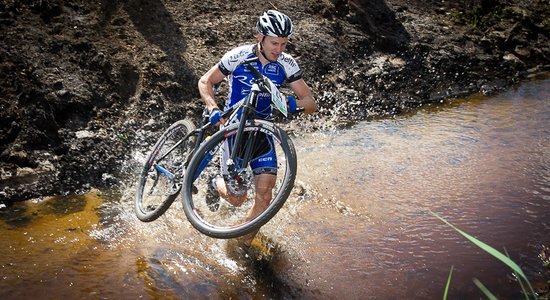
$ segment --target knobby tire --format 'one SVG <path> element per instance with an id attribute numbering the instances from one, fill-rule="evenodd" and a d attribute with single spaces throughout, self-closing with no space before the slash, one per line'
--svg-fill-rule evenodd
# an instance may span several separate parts
<path id="1" fill-rule="evenodd" d="M 165 213 L 177 197 L 181 189 L 181 182 L 183 178 L 185 163 L 192 151 L 195 144 L 195 136 L 191 135 L 170 153 L 165 155 L 172 147 L 189 133 L 195 131 L 195 126 L 190 120 L 179 120 L 173 124 L 164 132 L 156 143 L 148 157 L 141 172 L 136 193 L 135 202 L 135 212 L 138 219 L 144 222 L 150 222 L 155 220 Z M 166 171 L 172 174 L 175 178 L 171 178 L 158 170 Z M 157 164 L 157 159 L 163 159 Z"/>

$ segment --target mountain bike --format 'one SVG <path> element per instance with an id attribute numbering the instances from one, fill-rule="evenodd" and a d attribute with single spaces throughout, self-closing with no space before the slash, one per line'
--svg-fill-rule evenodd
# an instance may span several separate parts
<path id="1" fill-rule="evenodd" d="M 259 73 L 253 65 L 257 59 L 244 62 L 247 67 L 255 76 L 249 95 L 221 115 L 227 121 L 224 127 L 211 136 L 206 136 L 205 132 L 214 125 L 208 122 L 199 128 L 195 128 L 189 121 L 178 121 L 165 131 L 153 149 L 146 162 L 139 180 L 135 203 L 136 213 L 139 219 L 146 222 L 155 220 L 167 210 L 181 191 L 184 211 L 187 218 L 194 227 L 202 233 L 215 238 L 232 238 L 242 236 L 258 229 L 270 220 L 280 209 L 286 201 L 293 187 L 296 175 L 297 161 L 295 149 L 287 133 L 271 121 L 256 119 L 256 106 L 260 93 L 270 93 L 272 105 L 286 117 L 289 116 L 286 104 L 286 99 L 271 80 Z M 272 200 L 264 211 L 254 218 L 248 220 L 247 215 L 255 196 L 252 170 L 249 165 L 250 161 L 266 150 L 267 145 L 276 153 L 277 169 L 276 182 L 272 195 Z M 222 200 L 214 204 L 207 201 L 209 189 L 213 179 L 221 175 L 230 193 L 247 198 L 241 206 L 234 206 Z"/>

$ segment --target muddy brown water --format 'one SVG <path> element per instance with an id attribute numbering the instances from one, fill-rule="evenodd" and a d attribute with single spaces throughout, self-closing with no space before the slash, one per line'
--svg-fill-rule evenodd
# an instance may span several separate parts
<path id="1" fill-rule="evenodd" d="M 543 245 L 550 246 L 550 79 L 528 82 L 495 97 L 474 97 L 437 108 L 421 110 L 411 115 L 354 124 L 343 129 L 326 130 L 294 137 L 299 159 L 298 181 L 294 193 L 280 213 L 264 228 L 252 251 L 245 253 L 231 241 L 212 239 L 199 234 L 188 224 L 177 202 L 161 219 L 151 223 L 141 223 L 133 216 L 131 187 L 123 195 L 99 190 L 86 195 L 47 198 L 24 202 L 0 211 L 0 299 L 42 298 L 47 299 L 171 299 L 441 299 L 450 268 L 454 268 L 449 294 L 450 299 L 483 298 L 471 279 L 478 277 L 498 298 L 517 299 L 521 289 L 508 268 L 467 241 L 432 215 L 430 210 L 499 250 L 505 249 L 535 283 L 543 270 L 539 255 Z"/>

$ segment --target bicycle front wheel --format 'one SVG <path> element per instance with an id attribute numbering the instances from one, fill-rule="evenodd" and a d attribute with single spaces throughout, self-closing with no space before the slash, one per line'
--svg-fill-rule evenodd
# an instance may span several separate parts
<path id="1" fill-rule="evenodd" d="M 196 135 L 187 135 L 195 130 L 195 126 L 190 120 L 179 120 L 170 126 L 162 135 L 154 146 L 145 163 L 139 179 L 135 201 L 135 212 L 138 219 L 144 222 L 150 222 L 155 220 L 161 216 L 170 206 L 176 198 L 181 189 L 181 183 L 185 169 L 185 163 L 194 147 L 196 139 Z"/>
<path id="2" fill-rule="evenodd" d="M 222 129 L 211 137 L 199 148 L 190 161 L 184 180 L 184 187 L 182 193 L 184 211 L 191 224 L 202 233 L 215 238 L 233 238 L 245 235 L 258 229 L 266 223 L 276 214 L 286 201 L 293 187 L 296 175 L 297 163 L 296 153 L 293 145 L 287 134 L 281 129 L 272 123 L 261 120 L 248 121 L 244 129 L 240 148 L 236 160 L 230 160 L 229 167 L 227 158 L 231 156 L 232 142 L 236 137 L 238 129 L 238 123 Z M 271 200 L 264 211 L 254 217 L 251 211 L 256 198 L 255 176 L 251 167 L 250 160 L 259 157 L 263 159 L 262 153 L 270 151 L 276 154 L 269 157 L 275 158 L 276 163 L 271 163 L 269 174 L 271 182 L 274 186 L 271 195 Z M 235 206 L 213 195 L 217 199 L 212 200 L 213 179 L 233 196 L 241 199 L 240 203 Z M 193 189 L 198 189 L 198 193 L 193 193 Z"/>

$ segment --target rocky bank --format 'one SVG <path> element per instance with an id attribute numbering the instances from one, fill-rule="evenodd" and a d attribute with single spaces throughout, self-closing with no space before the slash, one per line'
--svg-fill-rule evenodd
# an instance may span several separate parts
<path id="1" fill-rule="evenodd" d="M 549 69 L 550 2 L 546 0 L 519 1 L 475 0 L 466 1 L 402 0 L 303 0 L 242 1 L 134 0 L 67 1 L 59 0 L 2 0 L 0 6 L 0 202 L 5 203 L 48 195 L 84 191 L 94 186 L 118 185 L 136 148 L 143 151 L 152 145 L 160 132 L 175 120 L 186 117 L 198 119 L 202 109 L 196 86 L 197 79 L 229 49 L 240 44 L 255 41 L 254 21 L 263 10 L 276 8 L 290 15 L 297 27 L 287 51 L 297 58 L 321 108 L 316 113 L 293 122 L 304 130 L 315 130 L 329 123 L 390 116 L 426 105 L 433 105 L 473 93 L 491 94 Z"/>

